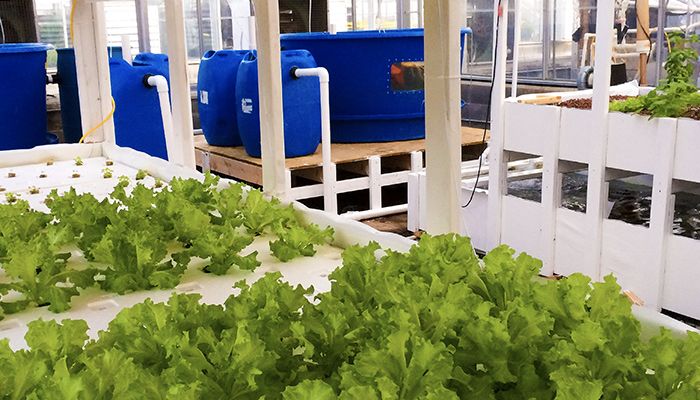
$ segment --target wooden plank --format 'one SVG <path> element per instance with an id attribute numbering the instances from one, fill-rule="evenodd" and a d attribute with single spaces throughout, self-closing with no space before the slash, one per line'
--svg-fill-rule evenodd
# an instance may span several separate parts
<path id="1" fill-rule="evenodd" d="M 425 139 L 417 140 L 390 142 L 368 143 L 352 143 L 348 144 L 336 143 L 332 144 L 332 160 L 337 164 L 365 160 L 372 156 L 386 157 L 395 155 L 408 154 L 415 151 L 423 151 L 425 147 Z M 197 135 L 195 139 L 195 148 L 204 151 L 224 157 L 239 160 L 253 165 L 262 166 L 261 159 L 248 156 L 242 147 L 220 147 L 208 145 L 203 135 Z M 319 148 L 313 155 L 286 159 L 286 167 L 291 170 L 303 169 L 322 165 L 322 159 Z M 483 129 L 478 128 L 462 127 L 462 146 L 471 146 L 481 144 L 483 135 Z"/>
<path id="2" fill-rule="evenodd" d="M 213 171 L 233 177 L 253 184 L 262 186 L 262 167 L 259 165 L 255 165 L 242 160 L 228 157 L 213 153 L 209 153 L 209 168 Z M 204 158 L 205 151 L 197 148 L 195 152 L 195 157 L 197 166 L 202 166 Z"/>

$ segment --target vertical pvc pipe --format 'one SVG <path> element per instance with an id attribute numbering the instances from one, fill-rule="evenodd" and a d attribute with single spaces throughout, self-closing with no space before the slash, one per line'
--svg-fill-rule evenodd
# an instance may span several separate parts
<path id="1" fill-rule="evenodd" d="M 658 0 L 658 8 L 657 25 L 658 27 L 656 39 L 656 56 L 655 83 L 657 87 L 661 79 L 663 67 L 664 56 L 666 20 L 666 0 Z"/>
<path id="2" fill-rule="evenodd" d="M 194 142 L 191 99 L 190 94 L 190 86 L 188 76 L 188 62 L 187 58 L 183 0 L 167 0 L 165 4 L 166 25 L 167 29 L 169 66 L 174 135 L 176 139 L 181 145 L 182 156 L 181 154 L 182 165 L 189 168 L 195 168 Z"/>
<path id="3" fill-rule="evenodd" d="M 277 0 L 255 0 L 256 37 L 258 49 L 258 70 L 259 104 L 263 174 L 263 190 L 270 195 L 284 197 L 285 193 L 285 172 L 286 168 L 285 161 L 282 91 L 280 34 L 279 19 L 279 6 Z"/>
<path id="4" fill-rule="evenodd" d="M 494 70 L 493 93 L 491 103 L 491 117 L 489 151 L 489 183 L 487 241 L 489 249 L 500 245 L 502 222 L 502 199 L 506 192 L 507 166 L 507 160 L 504 150 L 505 127 L 504 122 L 504 111 L 506 87 L 507 60 L 508 0 L 502 0 L 500 9 L 498 5 L 498 1 L 494 1 L 494 30 L 498 24 L 498 39 L 494 44 Z"/>
<path id="5" fill-rule="evenodd" d="M 464 2 L 451 0 L 434 0 L 425 3 L 425 73 L 427 192 L 427 231 L 432 234 L 438 234 L 450 232 L 460 233 L 461 199 L 461 117 L 460 30 L 461 21 L 464 14 Z"/>
<path id="6" fill-rule="evenodd" d="M 592 105 L 590 138 L 591 146 L 591 155 L 588 174 L 587 209 L 589 250 L 586 255 L 586 271 L 595 271 L 592 278 L 601 279 L 602 222 L 606 217 L 605 213 L 608 194 L 606 176 L 609 94 L 610 90 L 612 47 L 615 39 L 613 30 L 615 10 L 614 2 L 598 2 L 596 28 L 596 53 L 594 71 L 593 105 Z"/>

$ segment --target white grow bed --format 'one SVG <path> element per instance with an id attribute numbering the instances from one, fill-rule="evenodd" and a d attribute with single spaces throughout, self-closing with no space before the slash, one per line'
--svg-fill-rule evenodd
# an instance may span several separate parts
<path id="1" fill-rule="evenodd" d="M 607 116 L 607 135 L 592 131 L 592 111 L 566 108 L 550 105 L 528 105 L 511 98 L 504 104 L 504 149 L 510 160 L 542 156 L 542 202 L 535 202 L 505 195 L 500 200 L 501 213 L 500 234 L 501 241 L 544 261 L 543 275 L 581 272 L 598 280 L 612 272 L 624 288 L 633 292 L 651 309 L 666 309 L 700 320 L 700 266 L 700 241 L 671 234 L 676 190 L 690 186 L 697 192 L 700 184 L 700 120 L 661 118 L 650 121 L 648 117 L 614 112 Z M 609 219 L 604 211 L 601 216 L 573 211 L 560 207 L 561 174 L 580 167 L 606 170 L 607 180 L 637 173 L 653 176 L 651 219 L 649 228 Z M 487 230 L 484 224 L 488 200 L 488 191 L 477 191 L 473 204 L 462 212 L 464 230 L 472 235 L 478 248 L 488 249 Z M 632 84 L 611 88 L 611 94 L 635 95 L 642 92 Z M 601 144 L 606 148 L 604 165 L 594 165 L 592 149 Z M 590 97 L 591 91 L 559 93 L 563 99 Z M 607 199 L 607 184 L 600 182 L 601 192 L 593 192 L 593 198 Z M 600 256 L 590 256 L 596 247 L 594 231 L 600 229 Z M 463 194 L 468 198 L 473 186 L 470 181 L 464 181 Z M 598 190 L 594 184 L 588 191 Z"/>
<path id="2" fill-rule="evenodd" d="M 95 338 L 121 310 L 150 298 L 157 302 L 165 301 L 174 293 L 200 293 L 203 301 L 212 304 L 222 304 L 234 291 L 233 284 L 243 278 L 250 284 L 268 272 L 280 271 L 284 280 L 294 285 L 313 286 L 317 292 L 329 290 L 328 274 L 342 264 L 341 257 L 342 248 L 352 244 L 364 244 L 374 240 L 384 247 L 402 251 L 409 249 L 413 242 L 397 235 L 379 232 L 361 223 L 307 208 L 295 202 L 295 205 L 306 219 L 321 226 L 332 226 L 336 233 L 333 246 L 320 246 L 315 257 L 302 257 L 287 263 L 281 263 L 269 254 L 268 237 L 257 238 L 244 252 L 259 250 L 258 260 L 263 264 L 253 272 L 232 270 L 229 274 L 220 277 L 199 271 L 198 261 L 194 261 L 183 277 L 181 284 L 171 290 L 142 291 L 119 296 L 92 287 L 73 298 L 71 311 L 55 314 L 42 307 L 7 316 L 0 323 L 0 339 L 8 338 L 13 349 L 24 348 L 27 323 L 38 318 L 59 320 L 70 319 L 85 319 L 88 323 L 90 336 Z M 146 170 L 151 175 L 140 182 L 150 187 L 157 178 L 167 182 L 175 177 L 202 179 L 204 175 L 131 150 L 104 143 L 83 145 L 59 145 L 39 147 L 31 150 L 0 152 L 0 186 L 28 201 L 35 209 L 46 210 L 43 200 L 54 187 L 63 192 L 74 186 L 78 192 L 89 192 L 100 198 L 110 193 L 121 175 L 130 176 L 132 186 L 138 169 Z M 102 172 L 107 159 L 112 160 L 113 179 L 105 179 Z M 74 157 L 81 157 L 84 163 L 81 167 L 75 165 Z M 29 187 L 39 188 L 39 194 L 29 194 Z M 0 192 L 0 202 L 5 202 L 5 196 Z M 74 171 L 80 174 L 79 178 L 72 177 Z M 9 179 L 9 171 L 16 175 Z M 47 178 L 38 178 L 43 172 Z M 231 181 L 222 180 L 222 186 Z"/>

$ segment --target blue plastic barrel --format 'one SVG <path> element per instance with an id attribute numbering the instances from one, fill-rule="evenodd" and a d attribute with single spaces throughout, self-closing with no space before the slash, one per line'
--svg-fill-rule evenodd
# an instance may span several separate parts
<path id="1" fill-rule="evenodd" d="M 136 56 L 132 66 L 124 60 L 110 59 L 110 70 L 112 93 L 116 106 L 114 120 L 116 141 L 118 145 L 135 149 L 156 157 L 167 159 L 167 151 L 158 95 L 156 88 L 148 86 L 143 82 L 146 75 L 162 75 L 168 77 L 168 68 L 167 57 L 140 57 Z"/>
<path id="2" fill-rule="evenodd" d="M 80 139 L 82 135 L 82 128 L 76 67 L 75 60 L 75 54 L 73 48 L 61 48 L 57 50 L 57 70 L 61 108 L 62 129 L 65 143 L 77 143 Z M 108 52 L 110 58 L 123 59 L 121 47 L 109 47 Z"/>
<path id="3" fill-rule="evenodd" d="M 321 138 L 320 85 L 318 79 L 314 77 L 304 77 L 299 79 L 292 77 L 291 71 L 294 67 L 303 68 L 312 68 L 317 66 L 313 56 L 306 50 L 292 50 L 281 52 L 285 155 L 290 158 L 312 154 L 316 151 Z M 239 132 L 246 151 L 252 157 L 261 157 L 257 58 L 255 52 L 250 52 L 241 63 L 239 68 L 236 87 L 236 101 Z"/>
<path id="4" fill-rule="evenodd" d="M 201 128 L 208 143 L 215 146 L 241 146 L 242 142 L 239 132 L 236 113 L 236 81 L 240 63 L 250 51 L 244 50 L 223 50 L 215 51 L 207 51 L 201 60 L 198 76 L 198 105 Z"/>
<path id="5" fill-rule="evenodd" d="M 281 35 L 282 49 L 305 49 L 311 52 L 318 65 L 327 68 L 330 75 L 330 100 L 332 128 L 331 133 L 333 142 L 378 142 L 417 139 L 425 137 L 425 117 L 423 77 L 424 44 L 422 29 L 341 32 L 336 34 L 322 33 L 302 33 Z M 465 35 L 470 34 L 470 30 L 466 29 L 461 31 L 462 47 Z"/>
<path id="6" fill-rule="evenodd" d="M 144 85 L 144 76 L 148 74 L 169 77 L 169 65 L 167 55 L 162 54 L 142 53 L 135 56 L 131 65 L 122 59 L 121 48 L 110 48 L 110 72 L 112 92 L 116 107 L 114 117 L 116 142 L 121 146 L 133 148 L 156 157 L 167 159 L 167 153 L 157 90 Z M 75 62 L 74 49 L 58 49 L 58 77 L 61 100 L 61 111 L 65 141 L 76 143 L 82 135 L 82 128 Z"/>
<path id="7" fill-rule="evenodd" d="M 30 148 L 47 143 L 46 74 L 45 66 L 47 57 L 46 52 L 52 46 L 36 43 L 0 45 L 0 150 L 23 149 Z"/>

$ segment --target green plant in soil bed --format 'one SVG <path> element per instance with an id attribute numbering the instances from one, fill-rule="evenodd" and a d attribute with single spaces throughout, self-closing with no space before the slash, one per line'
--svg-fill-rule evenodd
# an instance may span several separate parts
<path id="1" fill-rule="evenodd" d="M 333 232 L 303 222 L 291 206 L 285 206 L 275 199 L 269 200 L 258 191 L 245 189 L 238 183 L 218 191 L 219 179 L 208 174 L 202 182 L 191 179 L 174 179 L 168 187 L 154 190 L 138 183 L 128 191 L 129 178 L 121 177 L 113 192 L 102 201 L 89 194 L 79 194 L 72 188 L 62 195 L 53 190 L 44 201 L 51 211 L 47 214 L 31 210 L 24 200 L 0 206 L 0 265 L 5 271 L 6 279 L 0 283 L 0 307 L 4 313 L 18 312 L 28 307 L 47 305 L 51 311 L 60 312 L 69 309 L 71 296 L 79 295 L 79 289 L 98 285 L 104 290 L 121 294 L 139 290 L 174 288 L 179 284 L 193 257 L 204 260 L 204 271 L 216 274 L 226 274 L 230 269 L 253 270 L 260 265 L 257 252 L 243 253 L 258 235 L 272 235 L 270 250 L 280 260 L 287 261 L 299 256 L 313 256 L 316 246 L 332 241 Z M 68 261 L 76 248 L 89 264 L 78 268 L 69 266 Z"/>
<path id="2" fill-rule="evenodd" d="M 692 81 L 693 72 L 698 60 L 698 52 L 689 45 L 699 42 L 700 38 L 696 35 L 691 35 L 686 38 L 678 33 L 669 33 L 669 40 L 671 47 L 669 55 L 664 67 L 667 73 L 667 79 L 661 82 L 659 86 L 644 96 L 632 97 L 623 101 L 610 102 L 610 111 L 616 111 L 648 115 L 652 117 L 686 117 L 700 120 L 700 95 L 698 89 Z"/>
<path id="3" fill-rule="evenodd" d="M 665 330 L 646 342 L 640 338 L 640 323 L 633 317 L 630 305 L 612 276 L 597 284 L 579 273 L 558 281 L 541 281 L 537 276 L 541 262 L 503 246 L 494 250 L 481 261 L 474 254 L 468 239 L 456 236 L 425 237 L 406 254 L 388 251 L 378 260 L 379 246 L 351 247 L 343 253 L 343 267 L 331 274 L 332 290 L 318 295 L 313 303 L 307 298 L 312 290 L 281 283 L 279 274 L 269 274 L 250 286 L 237 284 L 242 293 L 230 297 L 223 306 L 199 304 L 199 295 L 173 295 L 167 304 L 142 303 L 121 312 L 95 340 L 87 340 L 87 325 L 81 321 L 32 321 L 26 337 L 30 349 L 13 352 L 6 341 L 0 341 L 0 398 L 48 398 L 94 399 L 113 398 L 195 399 L 553 399 L 654 399 L 687 400 L 700 398 L 700 335 L 692 333 L 678 340 Z"/>

